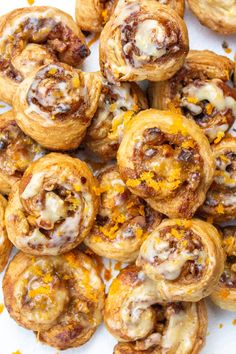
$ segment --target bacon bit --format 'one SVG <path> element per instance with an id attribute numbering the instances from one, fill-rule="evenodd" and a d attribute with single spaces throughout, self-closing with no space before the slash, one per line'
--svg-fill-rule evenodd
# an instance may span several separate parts
<path id="1" fill-rule="evenodd" d="M 208 216 L 206 220 L 206 222 L 207 222 L 211 224 L 213 224 L 214 218 L 212 216 Z"/>
<path id="2" fill-rule="evenodd" d="M 225 213 L 223 204 L 219 204 L 215 209 L 218 214 L 224 214 Z"/>
<path id="3" fill-rule="evenodd" d="M 221 322 L 219 325 L 219 329 L 222 329 L 223 328 L 223 324 Z"/>
<path id="4" fill-rule="evenodd" d="M 116 271 L 120 271 L 122 268 L 122 263 L 121 262 L 117 262 L 114 267 L 114 268 Z"/>
<path id="5" fill-rule="evenodd" d="M 223 138 L 225 135 L 225 133 L 221 131 L 220 130 L 217 134 L 217 138 L 214 140 L 214 144 L 218 144 Z"/>
<path id="6" fill-rule="evenodd" d="M 35 2 L 35 0 L 27 0 L 29 5 L 32 6 Z"/>
<path id="7" fill-rule="evenodd" d="M 207 115 L 211 115 L 214 107 L 213 106 L 211 103 L 208 103 L 206 106 L 206 111 Z"/>
<path id="8" fill-rule="evenodd" d="M 4 309 L 4 304 L 0 304 L 0 315 L 3 311 Z"/>
<path id="9" fill-rule="evenodd" d="M 222 289 L 221 288 L 220 293 L 221 298 L 225 299 L 228 298 L 228 297 L 230 293 L 231 292 L 227 289 Z"/>
<path id="10" fill-rule="evenodd" d="M 89 46 L 87 47 L 91 47 L 94 43 L 96 43 L 100 36 L 100 33 L 95 33 L 97 34 L 94 34 L 92 38 L 88 41 L 87 45 Z"/>
<path id="11" fill-rule="evenodd" d="M 190 103 L 197 104 L 198 103 L 198 99 L 195 97 L 187 97 L 187 101 Z"/>
<path id="12" fill-rule="evenodd" d="M 233 325 L 236 326 L 236 320 L 235 318 L 232 322 Z"/>

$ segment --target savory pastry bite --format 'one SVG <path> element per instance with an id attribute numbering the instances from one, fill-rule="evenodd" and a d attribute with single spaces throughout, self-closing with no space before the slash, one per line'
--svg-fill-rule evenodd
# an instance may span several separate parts
<path id="1" fill-rule="evenodd" d="M 121 140 L 122 140 L 124 128 L 134 113 L 136 113 L 141 110 L 148 108 L 147 100 L 141 88 L 135 83 L 129 83 L 111 84 L 101 77 L 102 83 L 102 87 L 97 110 L 92 120 L 92 124 L 88 129 L 85 141 L 87 147 L 104 161 L 111 159 L 116 157 L 117 151 Z"/>
<path id="2" fill-rule="evenodd" d="M 208 217 L 212 218 L 215 223 L 223 222 L 228 220 L 232 220 L 236 218 L 236 137 L 228 137 L 223 139 L 220 143 L 212 145 L 212 149 L 214 158 L 216 162 L 216 169 L 213 182 L 211 186 L 206 195 L 205 203 L 200 207 L 199 211 L 200 215 L 204 217 Z"/>
<path id="3" fill-rule="evenodd" d="M 5 209 L 7 204 L 7 200 L 0 194 L 0 271 L 1 273 L 4 269 L 7 263 L 12 249 L 12 245 L 8 238 L 5 225 L 5 217 L 4 219 L 5 213 Z"/>
<path id="4" fill-rule="evenodd" d="M 185 302 L 167 303 L 161 303 L 158 297 L 158 287 L 156 282 L 153 282 L 145 276 L 143 272 L 136 266 L 129 266 L 121 271 L 116 279 L 114 279 L 109 290 L 105 305 L 104 321 L 108 331 L 121 342 L 115 347 L 114 354 L 121 354 L 161 353 L 172 354 L 197 354 L 203 346 L 205 341 L 208 320 L 205 304 L 203 300 L 196 303 Z"/>
<path id="5" fill-rule="evenodd" d="M 97 109 L 101 88 L 101 81 L 99 76 L 95 73 L 85 73 L 62 63 L 51 64 L 46 65 L 33 72 L 18 86 L 13 101 L 13 106 L 17 123 L 23 131 L 33 139 L 46 148 L 53 150 L 67 150 L 76 149 L 85 135 L 87 129 L 91 122 L 93 116 Z"/>
<path id="6" fill-rule="evenodd" d="M 99 185 L 97 192 L 100 196 L 100 205 L 95 223 L 89 235 L 84 242 L 93 252 L 101 256 L 112 259 L 125 262 L 132 262 L 137 258 L 139 250 L 148 233 L 152 231 L 161 221 L 161 214 L 152 209 L 140 198 L 130 192 L 128 188 L 121 179 L 117 166 L 111 165 L 101 170 L 97 176 Z"/>
<path id="7" fill-rule="evenodd" d="M 80 346 L 87 342 L 92 336 L 101 322 L 105 296 L 104 291 L 104 285 L 100 277 L 96 266 L 88 256 L 76 250 L 60 256 L 35 257 L 19 252 L 10 263 L 6 271 L 3 282 L 3 289 L 5 305 L 11 317 L 22 327 L 35 331 L 39 341 L 61 350 Z"/>
<path id="8" fill-rule="evenodd" d="M 95 193 L 96 181 L 87 165 L 79 159 L 57 153 L 51 153 L 30 165 L 25 172 L 21 180 L 14 185 L 10 194 L 9 201 L 6 211 L 5 219 L 8 237 L 17 248 L 27 253 L 35 255 L 56 255 L 67 252 L 80 244 L 89 233 L 94 221 L 98 208 L 98 198 Z"/>
<path id="9" fill-rule="evenodd" d="M 236 0 L 188 0 L 188 5 L 189 3 L 190 8 L 201 23 L 203 25 L 213 30 L 222 34 L 229 34 L 236 33 L 236 24 L 235 20 L 236 16 Z"/>
<path id="10" fill-rule="evenodd" d="M 215 170 L 215 163 L 209 143 L 207 139 L 199 127 L 192 121 L 178 114 L 168 111 L 160 111 L 151 109 L 141 112 L 129 121 L 125 130 L 124 137 L 120 145 L 117 156 L 120 173 L 122 178 L 132 193 L 136 194 L 146 200 L 151 207 L 171 218 L 178 217 L 187 218 L 191 218 L 197 209 L 204 201 L 206 193 L 212 182 Z"/>
<path id="11" fill-rule="evenodd" d="M 197 123 L 207 136 L 210 142 L 212 142 L 219 137 L 223 136 L 226 131 L 232 126 L 236 117 L 236 91 L 227 84 L 233 70 L 234 64 L 231 60 L 223 56 L 218 55 L 210 51 L 194 51 L 189 53 L 183 67 L 170 80 L 151 84 L 149 88 L 149 97 L 151 107 L 165 110 L 169 109 L 181 112 L 188 118 L 193 120 Z"/>
<path id="12" fill-rule="evenodd" d="M 121 81 L 135 81 L 147 79 L 153 81 L 167 80 L 175 74 L 182 66 L 189 50 L 188 35 L 186 25 L 180 16 L 168 6 L 162 5 L 158 2 L 154 0 L 122 0 L 117 5 L 110 19 L 105 26 L 101 34 L 100 41 L 100 65 L 102 73 L 110 82 Z"/>
<path id="13" fill-rule="evenodd" d="M 20 179 L 23 173 L 28 166 L 31 162 L 36 160 L 43 156 L 46 152 L 40 145 L 35 142 L 30 138 L 23 133 L 16 123 L 13 111 L 9 111 L 0 115 L 0 192 L 4 194 L 9 194 L 13 184 Z"/>
<path id="14" fill-rule="evenodd" d="M 211 295 L 211 299 L 216 305 L 225 310 L 236 311 L 236 226 L 229 226 L 221 229 L 222 237 L 222 244 L 225 254 L 224 272 L 223 271 L 217 287 L 214 290 Z"/>
<path id="15" fill-rule="evenodd" d="M 142 245 L 136 262 L 137 266 L 140 266 L 146 275 L 151 279 L 158 282 L 158 288 L 161 298 L 167 301 L 197 301 L 211 294 L 219 280 L 224 268 L 224 255 L 221 243 L 220 235 L 214 226 L 201 220 L 197 219 L 188 220 L 184 219 L 166 219 L 149 235 Z"/>
<path id="16" fill-rule="evenodd" d="M 12 99 L 19 84 L 28 74 L 33 67 L 38 67 L 55 57 L 59 61 L 77 67 L 91 53 L 86 44 L 85 37 L 77 26 L 71 16 L 60 10 L 52 7 L 43 6 L 35 7 L 22 8 L 14 10 L 8 13 L 0 18 L 0 99 L 10 104 L 12 103 Z M 40 44 L 40 46 L 27 47 L 31 43 L 36 44 Z M 27 64 L 23 63 L 26 58 Z"/>
<path id="17" fill-rule="evenodd" d="M 87 1 L 81 0 L 76 0 L 76 11 L 75 9 L 76 19 L 77 23 L 82 30 L 90 32 L 101 32 L 104 26 L 111 16 L 116 4 L 117 4 L 117 0 L 85 0 Z M 184 0 L 154 0 L 162 4 L 167 5 L 174 9 L 182 18 L 184 15 L 184 9 L 185 7 Z"/>

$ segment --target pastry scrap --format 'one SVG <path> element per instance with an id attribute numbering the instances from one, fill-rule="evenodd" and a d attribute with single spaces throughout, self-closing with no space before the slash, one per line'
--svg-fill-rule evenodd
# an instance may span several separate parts
<path id="1" fill-rule="evenodd" d="M 236 0 L 188 0 L 190 8 L 201 23 L 203 25 L 213 30 L 222 34 L 231 34 L 236 33 L 236 24 L 235 20 L 236 16 Z"/>
<path id="2" fill-rule="evenodd" d="M 212 301 L 222 309 L 232 311 L 236 311 L 236 226 L 229 226 L 222 229 L 222 244 L 224 249 L 225 255 L 225 262 L 224 269 L 217 287 L 215 289 L 211 295 Z"/>
<path id="3" fill-rule="evenodd" d="M 40 145 L 35 142 L 30 138 L 23 133 L 17 125 L 14 116 L 13 111 L 9 111 L 5 113 L 0 115 L 0 192 L 4 194 L 9 194 L 13 184 L 20 179 L 23 173 L 30 163 L 38 159 L 43 156 L 46 152 Z"/>
<path id="4" fill-rule="evenodd" d="M 118 164 L 121 176 L 131 192 L 145 199 L 151 207 L 171 218 L 177 217 L 186 218 L 191 218 L 197 209 L 204 201 L 206 193 L 213 180 L 215 168 L 215 163 L 208 140 L 198 126 L 192 121 L 174 112 L 151 110 L 142 111 L 129 122 L 126 128 L 124 136 L 118 151 Z"/>
<path id="5" fill-rule="evenodd" d="M 7 203 L 6 199 L 1 195 L 0 196 L 0 271 L 1 273 L 4 269 L 7 263 L 12 249 L 12 245 L 7 236 L 7 234 L 5 224 L 5 217 L 4 219 L 5 214 L 5 210 Z"/>
<path id="6" fill-rule="evenodd" d="M 208 320 L 205 305 L 203 300 L 197 303 L 181 302 L 162 304 L 158 298 L 158 289 L 155 284 L 150 279 L 146 278 L 142 271 L 137 266 L 129 266 L 120 272 L 117 278 L 115 278 L 109 290 L 105 305 L 104 321 L 109 332 L 118 339 L 120 343 L 115 347 L 114 354 L 121 354 L 161 353 L 174 354 L 186 354 L 199 353 L 205 341 Z"/>
<path id="7" fill-rule="evenodd" d="M 206 195 L 205 203 L 200 207 L 199 212 L 201 216 L 208 217 L 212 218 L 215 223 L 223 222 L 229 220 L 234 220 L 236 217 L 236 137 L 226 137 L 218 144 L 213 145 L 212 148 L 213 154 L 216 161 L 216 169 L 213 182 L 211 186 Z"/>
<path id="8" fill-rule="evenodd" d="M 100 64 L 102 73 L 110 82 L 121 81 L 135 81 L 147 79 L 153 81 L 157 81 L 169 79 L 180 69 L 183 64 L 188 52 L 188 35 L 186 25 L 180 16 L 168 6 L 162 5 L 154 0 L 121 0 L 116 7 L 112 16 L 105 26 L 101 34 L 100 41 Z"/>
<path id="9" fill-rule="evenodd" d="M 111 16 L 116 4 L 117 4 L 117 0 L 85 0 L 87 1 L 81 0 L 76 0 L 76 20 L 80 28 L 85 31 L 94 32 L 101 32 L 104 26 Z M 155 0 L 161 4 L 170 6 L 172 8 L 182 17 L 184 16 L 184 0 Z"/>
<path id="10" fill-rule="evenodd" d="M 226 57 L 218 55 L 213 52 L 204 50 L 206 51 L 190 51 L 183 67 L 178 71 L 174 77 L 167 81 L 152 83 L 149 89 L 149 95 L 151 107 L 161 109 L 170 109 L 182 112 L 186 117 L 195 121 L 201 128 L 207 136 L 211 143 L 216 139 L 225 135 L 223 134 L 230 129 L 236 118 L 236 91 L 228 85 L 227 81 L 229 80 L 234 67 L 234 63 Z"/>
<path id="11" fill-rule="evenodd" d="M 20 325 L 27 329 L 35 331 L 38 339 L 42 342 L 62 350 L 74 347 L 79 347 L 88 341 L 94 333 L 102 320 L 102 314 L 104 303 L 104 286 L 97 269 L 95 265 L 89 257 L 78 251 L 74 251 L 60 256 L 39 257 L 35 258 L 29 255 L 19 252 L 10 263 L 7 269 L 3 282 L 3 289 L 5 305 L 11 317 Z"/>
<path id="12" fill-rule="evenodd" d="M 39 7 L 33 7 L 16 9 L 8 13 L 0 18 L 0 99 L 11 104 L 15 91 L 20 83 L 28 74 L 33 67 L 39 67 L 46 63 L 54 57 L 61 62 L 77 67 L 90 53 L 83 35 L 71 16 L 58 9 L 51 7 L 41 6 Z M 32 43 L 36 45 L 29 47 Z M 36 44 L 41 44 L 37 47 Z M 32 48 L 34 52 L 32 55 Z"/>
<path id="13" fill-rule="evenodd" d="M 89 235 L 84 242 L 92 251 L 101 256 L 125 262 L 132 262 L 137 258 L 140 247 L 147 235 L 147 233 L 152 231 L 155 226 L 159 225 L 161 219 L 161 215 L 152 209 L 140 198 L 132 194 L 122 180 L 117 167 L 113 165 L 103 169 L 97 176 L 99 184 L 98 191 L 100 195 L 100 205 L 95 223 Z"/>
<path id="14" fill-rule="evenodd" d="M 33 139 L 46 148 L 53 150 L 69 150 L 77 148 L 83 138 L 95 112 L 96 112 L 101 88 L 101 83 L 97 74 L 83 72 L 75 69 L 65 64 L 58 63 L 44 66 L 32 73 L 19 85 L 13 100 L 13 106 L 17 123 L 23 131 Z"/>
<path id="15" fill-rule="evenodd" d="M 158 283 L 158 288 L 161 298 L 167 301 L 198 301 L 212 293 L 218 282 L 223 271 L 224 265 L 224 254 L 221 245 L 221 239 L 219 234 L 214 226 L 199 219 L 186 220 L 182 219 L 166 219 L 149 235 L 142 245 L 137 259 L 136 264 L 141 267 L 146 275 Z"/>
<path id="16" fill-rule="evenodd" d="M 136 83 L 121 83 L 118 85 L 109 83 L 104 79 L 102 79 L 102 88 L 97 110 L 93 118 L 91 126 L 88 129 L 86 137 L 86 144 L 89 149 L 105 161 L 116 157 L 116 156 L 120 141 L 122 140 L 124 128 L 134 113 L 137 113 L 139 110 L 148 108 L 147 100 L 143 92 Z"/>
<path id="17" fill-rule="evenodd" d="M 27 253 L 34 255 L 56 255 L 67 252 L 80 244 L 89 233 L 94 221 L 97 212 L 98 204 L 98 198 L 95 193 L 96 181 L 87 165 L 78 159 L 65 155 L 52 152 L 29 166 L 25 172 L 21 180 L 14 185 L 11 191 L 5 217 L 8 237 L 17 248 Z"/>

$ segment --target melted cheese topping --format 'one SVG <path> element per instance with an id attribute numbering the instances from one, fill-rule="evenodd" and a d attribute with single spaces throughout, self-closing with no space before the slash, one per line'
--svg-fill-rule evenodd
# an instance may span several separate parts
<path id="1" fill-rule="evenodd" d="M 66 217 L 66 208 L 63 200 L 53 192 L 48 192 L 46 195 L 45 205 L 45 209 L 41 212 L 41 214 L 40 218 L 43 220 L 48 221 L 53 224 L 61 219 Z"/>
<path id="2" fill-rule="evenodd" d="M 27 199 L 31 198 L 35 196 L 40 192 L 43 182 L 45 174 L 44 172 L 40 172 L 33 175 L 30 181 L 26 187 L 23 193 L 21 194 L 21 198 L 26 199 Z"/>

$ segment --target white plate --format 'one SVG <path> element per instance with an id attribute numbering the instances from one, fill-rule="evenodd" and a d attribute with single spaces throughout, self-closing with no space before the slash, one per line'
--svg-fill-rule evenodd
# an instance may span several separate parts
<path id="1" fill-rule="evenodd" d="M 208 304 L 209 320 L 209 330 L 206 345 L 201 353 L 204 354 L 236 354 L 236 327 L 232 322 L 236 317 L 236 313 L 232 313 L 220 310 L 209 302 Z M 0 354 L 11 354 L 18 350 L 23 354 L 55 354 L 59 353 L 57 350 L 41 344 L 37 342 L 35 335 L 31 332 L 20 327 L 12 320 L 5 309 L 0 316 L 0 336 L 1 340 L 0 347 Z M 232 54 L 228 56 L 232 58 L 236 48 L 236 36 L 220 36 L 201 26 L 187 9 L 185 18 L 189 29 L 190 43 L 192 49 L 207 49 L 212 50 L 219 54 L 226 55 L 222 47 L 223 39 L 229 43 L 229 47 L 233 49 Z M 80 354 L 84 353 L 89 354 L 111 354 L 116 341 L 105 329 L 102 325 L 100 327 L 90 341 L 85 345 L 78 349 L 73 349 L 62 352 L 68 354 Z M 75 0 L 35 0 L 35 5 L 48 5 L 55 6 L 69 13 L 74 16 Z M 23 7 L 28 6 L 27 0 L 0 0 L 0 16 L 18 7 Z M 98 42 L 92 46 L 92 53 L 83 66 L 83 70 L 88 71 L 94 71 L 99 70 L 98 55 Z M 0 292 L 0 303 L 4 302 L 1 289 Z M 4 111 L 6 109 L 0 109 L 0 113 Z M 2 281 L 2 275 L 0 275 L 0 281 Z"/>

